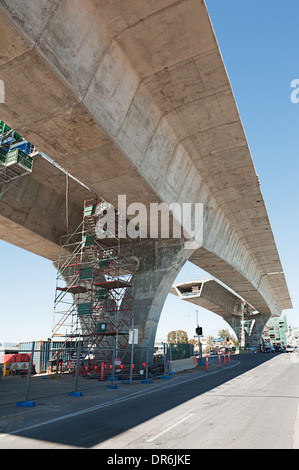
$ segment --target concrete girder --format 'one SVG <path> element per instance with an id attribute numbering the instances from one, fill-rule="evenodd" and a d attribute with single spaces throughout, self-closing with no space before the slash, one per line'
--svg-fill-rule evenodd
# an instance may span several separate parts
<path id="1" fill-rule="evenodd" d="M 66 174 L 38 154 L 34 158 L 34 168 L 33 172 L 16 180 L 3 195 L 0 200 L 0 238 L 5 241 L 38 255 L 53 261 L 58 260 L 61 236 L 74 232 L 82 221 L 84 200 L 94 197 L 92 193 L 72 178 L 68 177 L 68 190 L 66 194 Z M 66 197 L 69 201 L 66 210 Z"/>
<path id="2" fill-rule="evenodd" d="M 259 312 L 275 315 L 292 306 L 283 273 L 272 277 L 265 275 L 282 269 L 260 188 L 234 98 L 204 2 L 196 0 L 148 2 L 144 1 L 101 2 L 72 0 L 46 2 L 3 0 L 1 4 L 1 49 L 6 51 L 0 62 L 0 78 L 5 81 L 6 101 L 0 107 L 1 118 L 113 205 L 117 205 L 117 194 L 126 194 L 128 203 L 141 202 L 148 206 L 150 202 L 203 202 L 205 212 L 203 246 L 193 254 L 190 260 L 212 274 L 217 270 L 220 279 L 251 302 L 252 297 Z M 243 292 L 246 282 L 248 295 Z"/>
<path id="3" fill-rule="evenodd" d="M 240 317 L 242 313 L 241 305 L 243 300 L 238 296 L 229 290 L 214 279 L 202 279 L 198 280 L 173 284 L 170 290 L 170 293 L 177 295 L 180 299 L 185 300 L 206 309 L 211 311 L 216 314 L 221 316 L 225 319 L 230 316 L 235 315 Z M 251 314 L 255 309 L 250 306 L 248 308 Z"/>

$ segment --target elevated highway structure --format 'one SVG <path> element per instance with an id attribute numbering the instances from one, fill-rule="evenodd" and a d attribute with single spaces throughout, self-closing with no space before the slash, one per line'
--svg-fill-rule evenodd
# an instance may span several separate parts
<path id="1" fill-rule="evenodd" d="M 126 195 L 127 204 L 139 202 L 149 209 L 151 203 L 203 203 L 203 233 L 195 233 L 196 248 L 186 247 L 184 238 L 154 239 L 144 240 L 135 247 L 140 261 L 135 277 L 135 324 L 140 330 L 140 344 L 153 346 L 156 328 L 165 299 L 174 280 L 185 261 L 189 260 L 231 288 L 266 318 L 280 315 L 281 311 L 292 307 L 289 293 L 258 180 L 234 97 L 204 0 L 114 0 L 108 1 L 78 0 L 29 1 L 3 0 L 0 5 L 1 38 L 0 78 L 5 84 L 5 103 L 0 105 L 0 118 L 97 194 L 117 207 L 118 195 Z M 28 238 L 22 246 L 43 256 L 54 257 L 56 243 L 65 223 L 61 203 L 56 206 L 55 214 L 36 219 L 25 218 L 21 199 L 18 212 L 11 211 L 1 200 L 0 213 L 5 227 L 11 222 L 26 227 Z M 32 197 L 30 211 L 43 211 L 39 198 Z M 43 243 L 36 239 L 36 233 L 54 245 L 52 250 L 42 250 Z M 195 215 L 191 211 L 181 224 L 187 230 Z M 36 181 L 45 175 L 34 167 Z M 18 236 L 9 240 L 20 245 Z M 274 276 L 267 276 L 272 272 L 280 273 Z M 70 223 L 76 225 L 75 218 Z"/>
<path id="2" fill-rule="evenodd" d="M 211 278 L 206 278 L 197 280 L 176 283 L 170 288 L 170 293 L 176 295 L 181 299 L 192 303 L 198 306 L 208 310 L 222 317 L 230 326 L 235 332 L 241 348 L 252 347 L 259 348 L 265 323 L 268 319 L 268 317 L 255 310 L 253 306 L 249 305 L 246 301 L 216 280 Z"/>

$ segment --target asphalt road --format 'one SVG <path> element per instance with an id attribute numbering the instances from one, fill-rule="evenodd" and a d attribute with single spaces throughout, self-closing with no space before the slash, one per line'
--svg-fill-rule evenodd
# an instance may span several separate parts
<path id="1" fill-rule="evenodd" d="M 22 410 L 2 416 L 0 422 L 0 449 L 127 449 L 148 449 L 152 451 L 164 449 L 299 449 L 299 354 L 288 354 L 248 354 L 233 357 L 230 364 L 220 369 L 211 367 L 209 372 L 195 371 L 175 375 L 169 380 L 160 380 L 148 385 L 125 385 L 109 392 L 91 390 L 82 397 L 70 402 L 69 398 L 61 397 L 46 400 L 36 408 Z"/>

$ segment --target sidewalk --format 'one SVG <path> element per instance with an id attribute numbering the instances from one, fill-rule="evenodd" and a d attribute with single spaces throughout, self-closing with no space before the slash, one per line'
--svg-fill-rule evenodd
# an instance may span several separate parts
<path id="1" fill-rule="evenodd" d="M 36 402 L 37 407 L 39 403 L 48 404 L 51 402 L 55 402 L 61 397 L 68 396 L 69 393 L 75 391 L 75 377 L 69 374 L 55 375 L 40 374 L 31 376 L 29 387 L 28 400 Z M 77 391 L 83 392 L 84 395 L 88 394 L 93 395 L 99 392 L 99 397 L 106 398 L 114 391 L 106 387 L 117 386 L 117 389 L 124 389 L 126 392 L 132 389 L 136 392 L 136 388 L 144 387 L 148 384 L 143 384 L 145 377 L 141 376 L 129 383 L 128 380 L 115 380 L 113 383 L 110 379 L 101 381 L 99 378 L 85 378 L 79 375 Z M 16 408 L 16 403 L 21 402 L 26 400 L 27 381 L 27 376 L 9 376 L 0 378 L 0 418 L 3 413 L 7 414 L 7 409 Z M 153 384 L 162 383 L 166 380 L 171 380 L 177 377 L 188 374 L 207 374 L 206 367 L 202 365 L 195 368 L 176 372 L 168 375 L 150 379 Z M 216 361 L 209 361 L 209 371 L 216 368 Z"/>

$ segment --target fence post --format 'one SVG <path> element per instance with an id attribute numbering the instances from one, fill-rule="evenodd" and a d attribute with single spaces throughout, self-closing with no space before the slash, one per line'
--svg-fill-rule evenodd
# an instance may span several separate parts
<path id="1" fill-rule="evenodd" d="M 163 356 L 164 368 L 164 375 L 167 374 L 168 370 L 167 363 L 168 358 L 167 353 L 167 347 L 166 343 L 163 343 L 163 354 L 164 358 Z"/>
<path id="2" fill-rule="evenodd" d="M 76 366 L 75 383 L 75 392 L 77 392 L 78 388 L 78 383 L 79 373 L 80 363 L 81 349 L 81 345 L 80 334 L 79 337 L 77 347 L 77 362 Z"/>
<path id="3" fill-rule="evenodd" d="M 33 357 L 35 346 L 35 342 L 33 342 L 32 345 L 31 357 L 30 358 L 28 374 L 27 378 L 26 393 L 26 400 L 21 402 L 17 402 L 16 405 L 16 406 L 27 407 L 31 407 L 35 406 L 35 401 L 30 401 L 28 400 L 29 392 L 29 388 L 31 376 L 32 367 L 33 361 Z"/>
<path id="4" fill-rule="evenodd" d="M 131 356 L 130 373 L 130 383 L 132 383 L 133 366 L 133 362 L 134 348 L 134 336 L 135 332 L 133 327 L 132 330 L 132 339 L 131 352 Z"/>
<path id="5" fill-rule="evenodd" d="M 147 347 L 146 354 L 146 380 L 148 380 L 148 366 L 149 354 L 148 349 Z"/>
<path id="6" fill-rule="evenodd" d="M 32 345 L 31 355 L 29 365 L 29 369 L 27 378 L 26 391 L 26 397 L 25 401 L 27 402 L 28 401 L 29 393 L 29 388 L 31 377 L 33 361 L 33 357 L 35 348 L 35 342 L 33 342 Z"/>
<path id="7" fill-rule="evenodd" d="M 111 373 L 112 373 L 111 377 L 112 383 L 114 383 L 115 375 L 115 365 L 116 349 L 116 339 L 115 337 L 113 345 L 112 358 L 112 366 Z"/>

